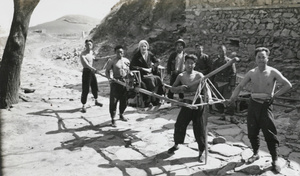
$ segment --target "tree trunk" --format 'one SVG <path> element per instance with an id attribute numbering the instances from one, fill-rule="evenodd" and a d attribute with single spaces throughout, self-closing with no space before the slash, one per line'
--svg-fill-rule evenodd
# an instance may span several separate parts
<path id="1" fill-rule="evenodd" d="M 41 0 L 14 0 L 14 14 L 9 36 L 4 50 L 2 61 L 0 68 L 0 109 L 4 109 L 14 104 L 18 103 L 19 98 L 18 97 L 18 93 L 20 86 L 20 77 L 21 67 L 23 59 L 26 40 L 31 15 L 33 11 L 39 2 Z"/>

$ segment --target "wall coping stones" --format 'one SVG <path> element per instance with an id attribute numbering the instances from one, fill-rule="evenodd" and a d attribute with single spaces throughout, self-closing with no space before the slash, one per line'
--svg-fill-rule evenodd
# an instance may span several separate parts
<path id="1" fill-rule="evenodd" d="M 186 11 L 195 11 L 199 10 L 204 11 L 222 11 L 239 10 L 249 10 L 266 9 L 273 9 L 290 8 L 300 8 L 300 4 L 291 4 L 289 5 L 280 5 L 264 6 L 258 6 L 242 7 L 229 7 L 213 8 L 198 8 L 186 7 Z"/>

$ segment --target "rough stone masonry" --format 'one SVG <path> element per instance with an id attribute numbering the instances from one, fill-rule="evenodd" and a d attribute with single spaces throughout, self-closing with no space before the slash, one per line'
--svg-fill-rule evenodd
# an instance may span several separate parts
<path id="1" fill-rule="evenodd" d="M 268 47 L 271 51 L 269 64 L 282 72 L 293 84 L 293 89 L 290 96 L 294 97 L 298 97 L 300 93 L 300 25 L 299 21 L 300 17 L 300 2 L 289 1 L 282 4 L 283 2 L 274 3 L 269 5 L 253 4 L 256 6 L 245 6 L 248 4 L 232 7 L 224 7 L 220 8 L 220 4 L 226 6 L 220 0 L 218 8 L 214 8 L 215 3 L 206 3 L 199 5 L 200 0 L 187 1 L 186 12 L 186 20 L 185 25 L 187 29 L 184 37 L 188 42 L 191 48 L 197 42 L 201 42 L 204 46 L 204 51 L 212 56 L 215 55 L 216 47 L 221 44 L 225 44 L 228 50 L 228 54 L 235 51 L 242 60 L 237 66 L 239 72 L 244 73 L 254 67 L 254 51 L 256 47 L 261 46 Z"/>

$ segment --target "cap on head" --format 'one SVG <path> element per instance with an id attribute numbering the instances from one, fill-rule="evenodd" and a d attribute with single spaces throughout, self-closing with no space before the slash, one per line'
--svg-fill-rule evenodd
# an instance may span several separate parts
<path id="1" fill-rule="evenodd" d="M 90 39 L 86 39 L 88 40 L 85 40 L 85 44 L 87 44 L 89 42 L 93 43 L 94 42 Z"/>
<path id="2" fill-rule="evenodd" d="M 182 43 L 182 44 L 185 49 L 186 44 L 184 40 L 183 39 L 179 39 L 175 42 L 175 46 L 177 43 Z"/>
<path id="3" fill-rule="evenodd" d="M 122 45 L 117 45 L 114 49 L 115 53 L 118 49 L 124 49 Z"/>

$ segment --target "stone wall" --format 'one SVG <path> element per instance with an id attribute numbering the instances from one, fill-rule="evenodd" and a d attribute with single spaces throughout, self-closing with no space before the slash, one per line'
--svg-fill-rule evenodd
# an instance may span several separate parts
<path id="1" fill-rule="evenodd" d="M 213 8 L 234 7 L 241 7 L 260 6 L 284 6 L 298 4 L 300 3 L 300 0 L 186 0 L 186 4 L 188 8 L 191 7 L 196 6 L 198 9 L 203 8 Z"/>
<path id="2" fill-rule="evenodd" d="M 236 52 L 242 60 L 241 62 L 237 64 L 237 68 L 240 73 L 244 73 L 255 66 L 254 59 L 254 51 L 256 47 L 263 46 L 268 47 L 271 51 L 269 64 L 282 72 L 294 85 L 293 91 L 296 95 L 295 96 L 300 94 L 300 39 L 300 25 L 299 21 L 300 17 L 300 4 L 294 4 L 284 7 L 271 6 L 265 7 L 229 7 L 204 9 L 194 5 L 187 4 L 186 15 L 186 21 L 185 25 L 187 30 L 183 38 L 188 41 L 189 47 L 193 47 L 196 42 L 204 44 L 204 51 L 214 57 L 217 46 L 224 43 L 227 48 L 229 57 L 231 52 Z"/>

